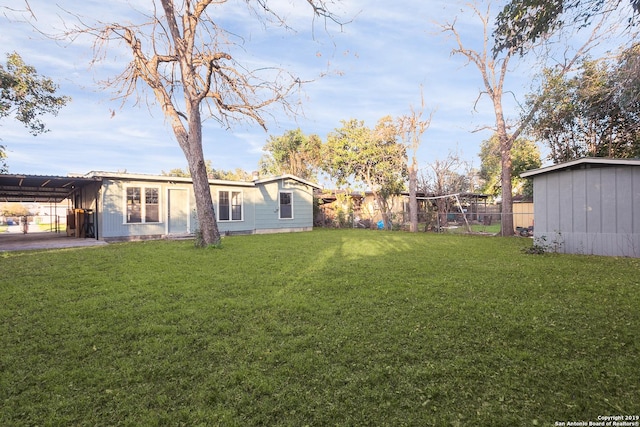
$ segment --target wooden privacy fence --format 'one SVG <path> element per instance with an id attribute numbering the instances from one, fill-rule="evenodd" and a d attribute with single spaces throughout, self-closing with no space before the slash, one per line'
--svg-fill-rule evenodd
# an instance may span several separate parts
<path id="1" fill-rule="evenodd" d="M 521 203 L 514 203 L 513 206 L 514 223 L 514 227 L 521 227 L 526 228 L 534 225 L 534 204 L 530 202 L 525 202 Z"/>

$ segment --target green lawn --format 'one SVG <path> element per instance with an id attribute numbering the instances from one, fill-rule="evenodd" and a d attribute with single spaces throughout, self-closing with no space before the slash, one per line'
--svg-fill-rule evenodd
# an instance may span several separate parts
<path id="1" fill-rule="evenodd" d="M 475 224 L 470 224 L 471 232 L 473 233 L 492 234 L 496 234 L 500 233 L 501 229 L 500 223 L 495 223 L 491 225 Z M 460 225 L 453 228 L 444 228 L 443 232 L 447 233 L 458 234 L 465 234 L 469 232 L 465 225 Z"/>
<path id="2" fill-rule="evenodd" d="M 521 250 L 531 239 L 354 230 L 320 230 L 309 233 L 226 237 L 222 249 L 197 250 L 190 241 L 162 241 L 114 244 L 99 247 L 36 252 L 0 253 L 0 406 L 0 425 L 5 426 L 217 426 L 510 426 L 553 425 L 557 421 L 596 421 L 599 415 L 640 415 L 640 259 L 558 255 L 525 255 Z"/>

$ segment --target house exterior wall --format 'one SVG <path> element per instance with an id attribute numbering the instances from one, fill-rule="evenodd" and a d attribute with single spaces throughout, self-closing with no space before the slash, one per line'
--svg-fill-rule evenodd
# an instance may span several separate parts
<path id="1" fill-rule="evenodd" d="M 218 227 L 221 234 L 239 234 L 252 233 L 255 229 L 256 219 L 254 206 L 256 202 L 256 189 L 252 187 L 237 187 L 217 185 L 212 185 L 211 190 Z M 231 192 L 240 192 L 242 196 L 242 220 L 221 220 L 219 215 L 220 209 L 220 191 Z M 195 224 L 197 224 L 197 216 L 194 208 L 193 213 L 195 220 Z M 192 204 L 195 208 L 195 197 Z"/>
<path id="2" fill-rule="evenodd" d="M 167 222 L 166 208 L 168 188 L 184 188 L 191 192 L 186 184 L 172 184 L 159 182 L 137 181 L 127 181 L 115 179 L 104 179 L 100 197 L 101 205 L 98 228 L 100 232 L 100 238 L 107 240 L 112 239 L 129 239 L 159 237 L 166 234 Z M 158 203 L 159 221 L 147 223 L 126 223 L 126 192 L 129 187 L 158 188 Z"/>
<path id="3" fill-rule="evenodd" d="M 279 232 L 290 231 L 307 231 L 312 229 L 313 225 L 313 189 L 304 183 L 289 179 L 281 179 L 262 184 L 256 188 L 255 211 L 255 233 L 262 233 Z M 280 205 L 280 192 L 290 193 L 292 198 L 292 218 L 281 218 Z"/>
<path id="4" fill-rule="evenodd" d="M 100 191 L 100 182 L 95 182 L 97 183 L 92 183 L 83 187 L 80 192 L 76 193 L 73 197 L 74 200 L 72 200 L 74 208 L 87 209 L 91 209 L 95 211 L 97 208 L 97 196 Z"/>
<path id="5" fill-rule="evenodd" d="M 101 231 L 100 228 L 100 221 L 98 221 L 99 215 L 99 204 L 98 199 L 101 189 L 100 183 L 96 182 L 84 186 L 81 191 L 73 196 L 72 204 L 74 209 L 92 210 L 92 216 L 90 221 L 93 221 L 94 231 L 93 229 L 94 236 L 100 236 Z"/>
<path id="6" fill-rule="evenodd" d="M 535 223 L 534 236 L 536 242 L 550 244 L 554 244 L 560 252 L 569 253 L 620 256 L 640 257 L 640 166 L 628 165 L 605 165 L 598 167 L 591 167 L 576 169 L 563 169 L 534 176 Z"/>
<path id="7" fill-rule="evenodd" d="M 174 234 L 194 234 L 198 228 L 196 205 L 191 183 L 187 182 L 171 182 L 156 180 L 129 180 L 117 178 L 104 178 L 98 197 L 98 228 L 99 238 L 107 240 L 130 240 L 156 238 Z M 210 188 L 220 234 L 245 234 L 311 230 L 313 225 L 313 188 L 307 184 L 288 178 L 258 183 L 211 184 Z M 158 189 L 158 222 L 127 222 L 127 190 L 131 187 Z M 241 219 L 222 220 L 221 215 L 220 192 L 240 193 L 242 198 L 242 212 Z M 186 228 L 178 232 L 172 231 L 171 204 L 171 198 L 183 201 L 185 195 L 186 191 L 186 205 L 179 209 L 179 215 L 185 215 L 185 221 L 179 221 L 178 224 L 186 224 Z M 280 192 L 291 193 L 293 218 L 280 218 Z"/>

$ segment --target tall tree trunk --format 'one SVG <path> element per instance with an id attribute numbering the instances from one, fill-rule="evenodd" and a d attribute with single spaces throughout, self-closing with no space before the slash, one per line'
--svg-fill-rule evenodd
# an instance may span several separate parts
<path id="1" fill-rule="evenodd" d="M 217 224 L 204 156 L 202 146 L 202 129 L 200 113 L 198 108 L 190 110 L 189 125 L 189 130 L 188 134 L 183 133 L 185 128 L 174 128 L 178 140 L 188 162 L 189 170 L 191 175 L 196 205 L 196 211 L 200 238 L 196 243 L 202 246 L 216 245 L 220 244 L 221 238 Z"/>
<path id="2" fill-rule="evenodd" d="M 501 141 L 501 194 L 502 198 L 501 213 L 501 236 L 510 236 L 514 235 L 513 203 L 512 192 L 512 183 L 511 179 L 512 171 L 511 144 L 505 143 Z M 507 141 L 510 138 L 506 137 Z"/>
<path id="3" fill-rule="evenodd" d="M 513 145 L 514 137 L 508 135 L 506 122 L 504 118 L 502 103 L 502 85 L 501 83 L 493 94 L 492 98 L 495 112 L 497 133 L 499 141 L 501 162 L 501 194 L 502 198 L 501 211 L 501 236 L 511 236 L 515 234 L 514 226 L 513 211 L 512 184 L 511 180 L 512 170 L 512 155 L 511 150 Z M 503 71 L 502 76 L 506 73 Z"/>
<path id="4" fill-rule="evenodd" d="M 192 150 L 192 156 L 188 158 L 190 171 L 192 179 L 196 203 L 196 212 L 198 220 L 198 225 L 201 238 L 200 246 L 216 245 L 220 245 L 221 237 L 217 225 L 211 192 L 208 180 L 208 175 L 206 170 L 206 166 L 201 154 L 199 159 L 194 156 Z M 201 145 L 192 148 L 199 149 L 202 154 Z"/>
<path id="5" fill-rule="evenodd" d="M 448 226 L 448 204 L 445 198 L 438 198 L 436 202 L 438 214 L 438 220 L 439 233 L 441 229 Z"/>

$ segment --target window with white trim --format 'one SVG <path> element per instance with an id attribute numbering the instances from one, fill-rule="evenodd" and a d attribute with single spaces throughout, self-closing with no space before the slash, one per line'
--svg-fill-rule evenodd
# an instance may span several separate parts
<path id="1" fill-rule="evenodd" d="M 242 192 L 238 191 L 218 191 L 218 219 L 221 221 L 243 221 L 243 201 Z"/>
<path id="2" fill-rule="evenodd" d="M 280 192 L 279 201 L 279 219 L 293 219 L 293 206 L 292 208 L 293 192 Z"/>
<path id="3" fill-rule="evenodd" d="M 159 188 L 155 187 L 126 187 L 126 210 L 125 223 L 156 223 L 160 222 L 159 195 Z"/>

